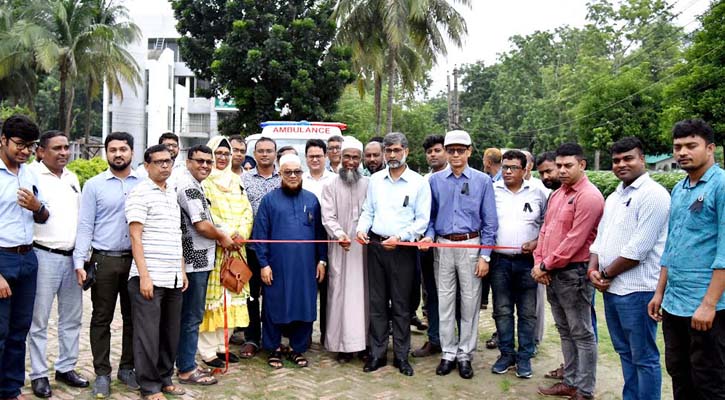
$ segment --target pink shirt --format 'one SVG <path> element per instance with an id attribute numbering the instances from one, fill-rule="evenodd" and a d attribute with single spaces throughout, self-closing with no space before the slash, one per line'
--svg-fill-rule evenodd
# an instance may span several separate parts
<path id="1" fill-rule="evenodd" d="M 571 187 L 564 185 L 552 194 L 549 200 L 543 226 L 540 231 L 537 247 L 534 252 L 535 265 L 539 265 L 543 262 L 548 270 L 562 268 L 573 262 L 588 262 L 590 254 L 589 248 L 596 236 L 598 224 L 603 214 L 604 198 L 598 189 L 584 175 L 578 182 Z"/>

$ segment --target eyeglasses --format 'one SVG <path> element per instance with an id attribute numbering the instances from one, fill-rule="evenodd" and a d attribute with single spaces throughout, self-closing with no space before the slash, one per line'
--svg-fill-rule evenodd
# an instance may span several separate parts
<path id="1" fill-rule="evenodd" d="M 307 155 L 306 158 L 313 160 L 320 159 L 324 158 L 324 155 Z"/>
<path id="2" fill-rule="evenodd" d="M 446 148 L 446 153 L 450 155 L 456 155 L 458 154 L 463 155 L 469 149 L 465 148 Z"/>
<path id="3" fill-rule="evenodd" d="M 509 170 L 513 172 L 523 169 L 521 166 L 507 165 L 505 165 L 501 167 L 503 171 Z"/>
<path id="4" fill-rule="evenodd" d="M 191 158 L 189 159 L 199 164 L 200 165 L 209 165 L 209 166 L 213 165 L 214 161 L 211 159 L 197 159 Z"/>
<path id="5" fill-rule="evenodd" d="M 38 146 L 38 142 L 36 141 L 29 142 L 12 140 L 14 139 L 10 138 L 8 139 L 15 144 L 18 150 L 22 150 L 29 149 L 31 152 L 36 150 Z"/>
<path id="6" fill-rule="evenodd" d="M 395 154 L 401 154 L 406 149 L 402 148 L 385 148 L 384 151 L 386 155 Z"/>
<path id="7" fill-rule="evenodd" d="M 327 150 L 329 151 L 327 152 L 339 152 L 341 150 L 341 146 L 328 146 Z"/>
<path id="8" fill-rule="evenodd" d="M 150 162 L 159 167 L 165 167 L 169 166 L 173 164 L 173 160 L 171 159 L 162 159 L 160 160 L 153 160 Z"/>
<path id="9" fill-rule="evenodd" d="M 215 152 L 214 155 L 219 158 L 226 158 L 230 157 L 230 153 L 219 153 Z"/>
<path id="10" fill-rule="evenodd" d="M 298 169 L 299 170 L 288 170 L 282 171 L 282 172 L 285 177 L 300 176 L 302 175 L 303 171 Z"/>

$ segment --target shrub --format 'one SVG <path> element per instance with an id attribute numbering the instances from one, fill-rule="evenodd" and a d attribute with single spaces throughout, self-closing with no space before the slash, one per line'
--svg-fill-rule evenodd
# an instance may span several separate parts
<path id="1" fill-rule="evenodd" d="M 611 171 L 586 171 L 588 178 L 602 193 L 605 198 L 615 190 L 620 181 Z M 659 183 L 669 191 L 671 192 L 675 184 L 681 180 L 687 175 L 683 172 L 653 172 L 649 171 L 652 178 Z"/>
<path id="2" fill-rule="evenodd" d="M 68 164 L 66 167 L 77 175 L 81 186 L 82 187 L 86 181 L 104 171 L 108 168 L 108 163 L 102 157 L 95 157 L 89 160 L 80 158 L 73 161 Z"/>

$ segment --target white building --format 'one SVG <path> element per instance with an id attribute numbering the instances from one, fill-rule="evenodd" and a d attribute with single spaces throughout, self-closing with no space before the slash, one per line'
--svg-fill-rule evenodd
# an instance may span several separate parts
<path id="1" fill-rule="evenodd" d="M 209 84 L 197 79 L 181 58 L 178 48 L 179 33 L 175 30 L 176 20 L 168 0 L 129 0 L 125 4 L 133 21 L 141 29 L 142 39 L 127 49 L 140 67 L 143 84 L 134 91 L 133 86 L 123 83 L 123 100 L 117 97 L 111 98 L 104 90 L 103 107 L 103 137 L 114 131 L 125 131 L 134 136 L 134 164 L 141 163 L 145 148 L 157 143 L 161 133 L 171 131 L 180 136 L 182 149 L 198 143 L 206 143 L 209 138 L 218 134 L 217 127 L 219 120 L 230 117 L 237 110 L 214 98 L 197 97 L 196 90 Z"/>

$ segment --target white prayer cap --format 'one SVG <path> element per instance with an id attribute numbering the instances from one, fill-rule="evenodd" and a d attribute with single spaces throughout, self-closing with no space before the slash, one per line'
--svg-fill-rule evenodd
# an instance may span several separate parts
<path id="1" fill-rule="evenodd" d="M 289 153 L 282 156 L 279 161 L 279 166 L 281 167 L 286 164 L 291 163 L 296 164 L 301 167 L 301 159 L 295 154 L 293 154 Z"/>
<path id="2" fill-rule="evenodd" d="M 363 150 L 363 144 L 359 140 L 352 136 L 345 136 L 343 142 L 341 146 L 341 151 L 345 151 L 347 149 L 354 149 L 360 151 L 362 154 Z"/>
<path id="3" fill-rule="evenodd" d="M 471 140 L 470 136 L 466 131 L 460 130 L 454 130 L 446 133 L 444 142 L 444 146 L 446 146 L 454 144 L 458 144 L 467 146 L 471 146 Z"/>

